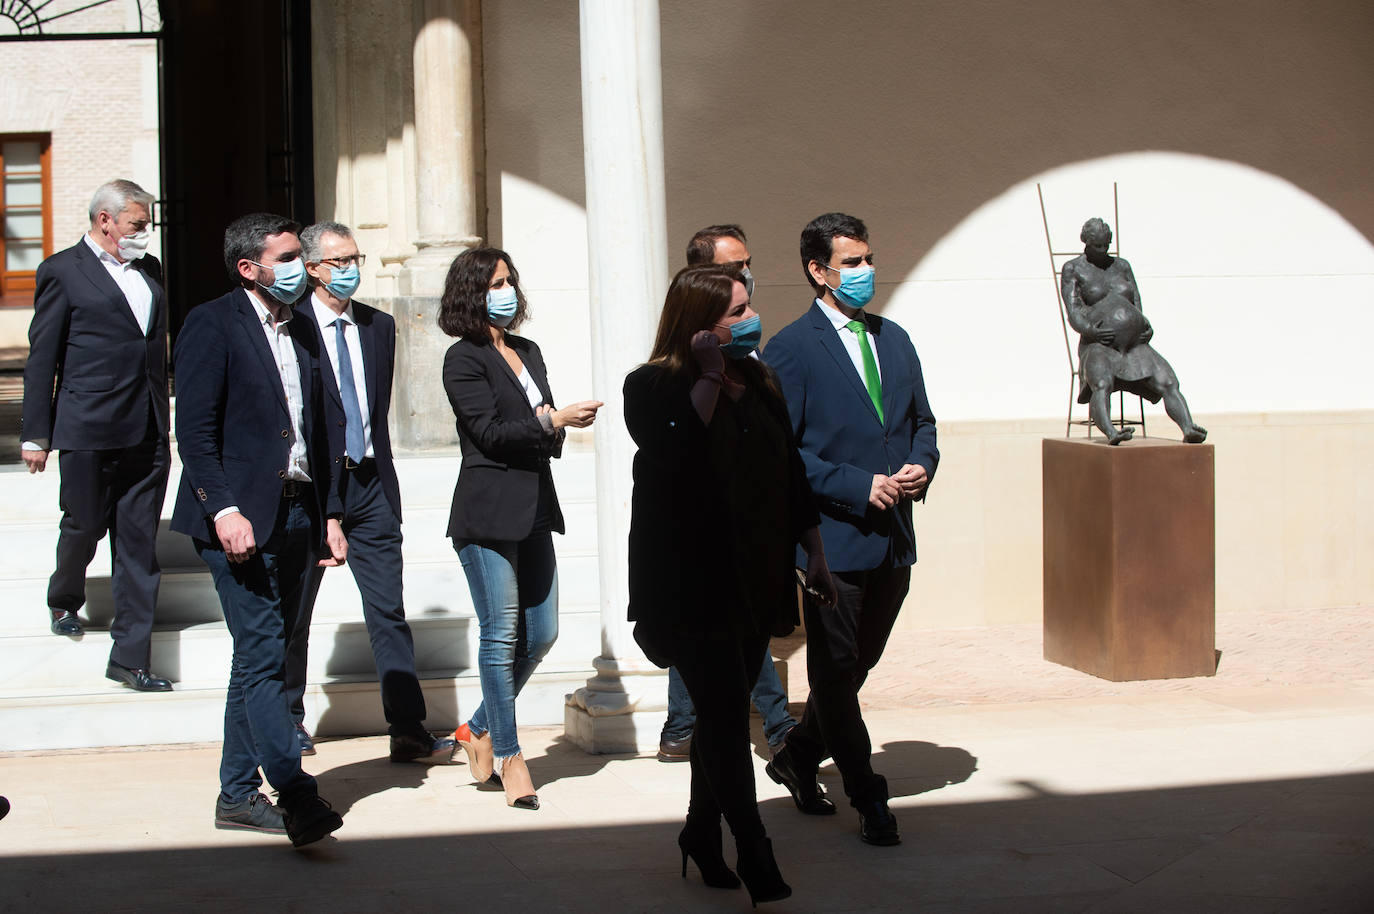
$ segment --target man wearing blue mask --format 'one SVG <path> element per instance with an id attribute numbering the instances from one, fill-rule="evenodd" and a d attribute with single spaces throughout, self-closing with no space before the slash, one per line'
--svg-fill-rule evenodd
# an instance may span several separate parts
<path id="1" fill-rule="evenodd" d="M 215 826 L 286 835 L 296 847 L 319 840 L 342 826 L 342 818 L 319 796 L 315 779 L 303 771 L 297 733 L 283 685 L 286 646 L 312 565 L 342 563 L 348 555 L 324 418 L 319 335 L 294 317 L 291 306 L 305 291 L 306 279 L 297 224 L 277 215 L 258 213 L 237 219 L 225 231 L 224 261 L 238 288 L 190 311 L 173 353 L 177 394 L 176 429 L 183 469 L 171 529 L 189 536 L 210 571 L 233 642 Z M 279 792 L 279 807 L 260 792 L 263 777 Z"/>
<path id="2" fill-rule="evenodd" d="M 833 756 L 851 804 L 860 815 L 860 837 L 869 844 L 890 845 L 901 842 L 897 821 L 889 809 L 886 780 L 871 767 L 871 744 L 858 701 L 859 689 L 880 657 L 908 589 L 916 554 L 911 501 L 923 498 L 938 464 L 935 421 L 928 403 L 919 360 L 907 333 L 892 321 L 864 311 L 874 295 L 875 275 L 867 228 L 858 218 L 832 212 L 813 219 L 801 233 L 801 264 L 816 296 L 807 312 L 772 338 L 763 357 L 777 371 L 821 518 L 820 530 L 839 600 L 831 607 L 803 598 L 810 692 L 802 719 L 766 769 L 771 778 L 788 789 L 801 812 L 821 815 L 835 812 L 816 778 L 820 761 Z"/>
<path id="3" fill-rule="evenodd" d="M 695 233 L 688 244 L 686 254 L 687 264 L 738 264 L 743 271 L 747 293 L 753 296 L 754 280 L 750 269 L 752 261 L 745 234 L 739 225 L 723 224 L 706 227 Z M 694 706 L 677 669 L 669 668 L 668 711 L 661 735 L 657 759 L 662 762 L 689 762 L 692 735 L 696 717 Z M 797 724 L 788 711 L 786 692 L 777 674 L 771 652 L 765 647 L 763 662 L 751 698 L 763 719 L 764 735 L 771 751 L 776 751 L 782 744 L 787 732 Z"/>
<path id="4" fill-rule="evenodd" d="M 296 310 L 296 319 L 313 330 L 324 357 L 319 361 L 331 455 L 342 509 L 341 526 L 348 543 L 348 563 L 360 592 L 390 734 L 390 759 L 394 762 L 449 763 L 456 745 L 450 737 L 437 739 L 422 726 L 427 710 L 415 666 L 413 637 L 403 609 L 401 497 L 389 439 L 388 418 L 394 367 L 396 328 L 392 316 L 353 299 L 365 260 L 350 228 L 338 222 L 321 222 L 308 227 L 299 235 L 312 292 Z M 309 629 L 318 590 L 326 568 L 317 565 L 311 569 L 294 629 L 288 638 L 285 684 L 303 755 L 316 754 L 304 723 L 304 694 L 306 686 Z"/>

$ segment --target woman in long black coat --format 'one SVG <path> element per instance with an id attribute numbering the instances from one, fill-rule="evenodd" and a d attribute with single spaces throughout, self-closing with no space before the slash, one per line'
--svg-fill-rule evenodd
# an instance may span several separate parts
<path id="1" fill-rule="evenodd" d="M 809 556 L 805 584 L 823 598 L 834 598 L 817 524 L 819 520 L 780 392 L 769 370 L 752 354 L 759 342 L 759 323 L 737 268 L 706 264 L 678 272 L 668 292 L 650 360 L 628 375 L 624 386 L 626 422 L 636 445 L 629 557 L 629 618 L 635 622 L 635 637 L 651 661 L 678 669 L 698 712 L 691 750 L 691 795 L 686 824 L 679 837 L 684 869 L 691 855 L 709 885 L 733 888 L 743 879 L 754 901 L 785 899 L 791 891 L 780 875 L 757 806 L 748 729 L 748 699 L 769 637 L 789 633 L 797 623 L 795 551 L 799 542 Z M 738 878 L 723 861 L 720 824 L 722 814 L 736 839 Z"/>

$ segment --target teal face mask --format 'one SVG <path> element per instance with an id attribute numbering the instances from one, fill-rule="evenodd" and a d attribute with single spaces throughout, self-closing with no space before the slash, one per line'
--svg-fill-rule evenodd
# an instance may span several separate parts
<path id="1" fill-rule="evenodd" d="M 515 287 L 509 284 L 501 288 L 487 291 L 487 308 L 490 321 L 496 326 L 503 328 L 509 325 L 513 319 L 518 309 L 518 299 Z"/>
<path id="2" fill-rule="evenodd" d="M 875 268 L 866 264 L 853 267 L 835 268 L 827 266 L 826 269 L 839 273 L 840 281 L 839 287 L 830 287 L 835 299 L 842 304 L 852 308 L 862 308 L 872 300 L 875 289 Z"/>
<path id="3" fill-rule="evenodd" d="M 730 326 L 731 341 L 721 346 L 722 353 L 730 358 L 739 359 L 746 358 L 758 347 L 761 340 L 761 318 L 756 314 Z"/>
<path id="4" fill-rule="evenodd" d="M 357 289 L 360 283 L 360 274 L 357 264 L 350 264 L 346 267 L 331 267 L 331 281 L 324 284 L 324 288 L 334 297 L 341 300 L 350 299 Z"/>
<path id="5" fill-rule="evenodd" d="M 269 286 L 258 285 L 280 302 L 290 305 L 300 298 L 306 287 L 306 274 L 303 261 L 298 257 L 293 260 L 265 267 L 274 272 L 274 282 Z M 256 262 L 248 261 L 259 266 L 266 266 Z"/>

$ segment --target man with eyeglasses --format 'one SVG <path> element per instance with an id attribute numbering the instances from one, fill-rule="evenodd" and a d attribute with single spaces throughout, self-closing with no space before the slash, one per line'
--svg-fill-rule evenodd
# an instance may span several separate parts
<path id="1" fill-rule="evenodd" d="M 353 299 L 365 260 L 349 227 L 337 222 L 321 222 L 305 228 L 300 237 L 311 294 L 296 310 L 296 319 L 312 330 L 324 354 L 320 361 L 326 420 L 342 509 L 340 521 L 348 543 L 348 563 L 359 591 L 379 679 L 384 713 L 390 731 L 390 761 L 448 764 L 456 745 L 452 738 L 436 738 L 423 727 L 427 707 L 416 671 L 412 633 L 406 621 L 402 596 L 401 497 L 389 439 L 388 418 L 394 367 L 396 328 L 392 316 Z M 285 682 L 302 754 L 315 755 L 314 745 L 304 725 L 304 695 L 307 677 L 308 639 L 314 604 L 326 568 L 317 565 L 309 573 L 295 627 L 288 642 Z"/>
<path id="2" fill-rule="evenodd" d="M 225 296 L 192 309 L 176 342 L 174 361 L 177 392 L 176 430 L 183 471 L 171 528 L 187 535 L 210 570 L 233 641 L 215 827 L 288 835 L 295 847 L 315 842 L 341 827 L 342 819 L 319 795 L 315 779 L 303 771 L 297 733 L 283 685 L 286 647 L 313 564 L 339 565 L 348 557 L 324 418 L 318 335 L 294 317 L 291 306 L 306 289 L 298 224 L 279 216 L 258 212 L 233 221 L 225 231 L 224 262 L 237 287 Z M 280 796 L 278 807 L 259 791 L 264 775 Z"/>
<path id="3" fill-rule="evenodd" d="M 787 787 L 800 811 L 818 816 L 836 812 L 817 781 L 819 762 L 833 756 L 851 804 L 859 812 L 861 840 L 878 846 L 901 843 L 897 821 L 889 809 L 886 780 L 872 770 L 871 743 L 858 700 L 859 690 L 881 654 L 909 587 L 915 549 L 911 501 L 924 498 L 939 461 L 935 422 L 926 395 L 919 359 L 906 332 L 892 321 L 863 311 L 873 298 L 875 273 L 867 228 L 861 220 L 838 212 L 815 218 L 801 233 L 801 265 L 816 295 L 808 311 L 770 339 L 763 357 L 777 371 L 821 518 L 820 530 L 839 601 L 831 607 L 803 597 L 810 693 L 803 716 L 765 770 L 773 780 Z"/>

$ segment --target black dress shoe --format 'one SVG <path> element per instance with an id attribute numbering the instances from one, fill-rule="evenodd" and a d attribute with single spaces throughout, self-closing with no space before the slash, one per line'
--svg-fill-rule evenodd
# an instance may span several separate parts
<path id="1" fill-rule="evenodd" d="M 683 738 L 679 739 L 661 738 L 656 760 L 666 763 L 685 762 L 690 761 L 690 752 L 692 737 L 690 734 Z"/>
<path id="2" fill-rule="evenodd" d="M 71 611 L 55 610 L 50 610 L 50 628 L 53 634 L 64 636 L 81 636 L 84 631 L 76 613 Z"/>
<path id="3" fill-rule="evenodd" d="M 282 810 L 283 823 L 288 837 L 296 848 L 319 840 L 341 827 L 343 823 L 341 816 L 332 809 L 327 801 L 317 796 L 313 796 L 295 803 L 291 807 Z"/>
<path id="4" fill-rule="evenodd" d="M 390 738 L 390 762 L 411 762 L 423 764 L 452 764 L 456 743 L 451 737 L 437 738 L 423 730 L 416 733 L 393 734 Z"/>
<path id="5" fill-rule="evenodd" d="M 810 815 L 832 815 L 836 813 L 836 807 L 825 795 L 824 789 L 817 779 L 816 770 L 812 769 L 804 772 L 798 769 L 785 745 L 775 753 L 772 759 L 766 766 L 765 771 L 773 781 L 787 788 L 793 799 L 796 806 L 802 813 Z"/>
<path id="6" fill-rule="evenodd" d="M 108 663 L 106 673 L 107 679 L 121 683 L 137 691 L 148 692 L 172 691 L 172 685 L 167 679 L 156 676 L 149 669 L 128 668 L 111 659 Z"/>
<path id="7" fill-rule="evenodd" d="M 313 756 L 317 754 L 311 735 L 302 723 L 297 723 L 296 728 L 299 747 L 301 756 Z"/>
<path id="8" fill-rule="evenodd" d="M 881 846 L 891 846 L 900 844 L 901 840 L 896 817 L 891 812 L 886 801 L 877 801 L 872 803 L 862 804 L 857 807 L 860 819 L 860 837 L 865 843 Z"/>

